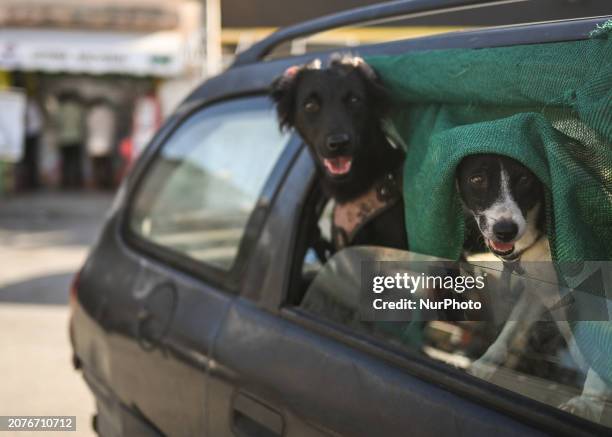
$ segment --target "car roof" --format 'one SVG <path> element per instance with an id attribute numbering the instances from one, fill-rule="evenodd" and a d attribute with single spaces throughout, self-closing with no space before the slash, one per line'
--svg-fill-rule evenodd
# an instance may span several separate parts
<path id="1" fill-rule="evenodd" d="M 281 29 L 256 44 L 236 57 L 235 61 L 228 70 L 203 82 L 186 100 L 185 104 L 208 102 L 223 98 L 265 92 L 272 80 L 290 66 L 307 62 L 315 58 L 325 58 L 334 52 L 343 51 L 338 49 L 309 53 L 304 55 L 272 60 L 267 60 L 266 56 L 276 47 L 285 42 L 317 33 L 345 26 L 359 24 L 371 24 L 390 18 L 405 18 L 415 14 L 436 13 L 479 5 L 500 3 L 499 1 L 483 0 L 405 0 L 378 4 L 354 9 L 311 20 Z M 502 26 L 441 34 L 430 36 L 375 44 L 347 47 L 346 52 L 360 56 L 377 55 L 390 55 L 404 53 L 409 51 L 460 48 L 480 48 L 586 39 L 594 28 L 612 17 L 603 17 L 565 20 L 532 24 Z M 527 0 L 507 0 L 511 2 L 521 2 Z"/>

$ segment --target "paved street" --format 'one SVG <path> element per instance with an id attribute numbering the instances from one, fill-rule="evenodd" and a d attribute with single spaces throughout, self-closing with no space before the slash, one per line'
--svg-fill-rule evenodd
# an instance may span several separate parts
<path id="1" fill-rule="evenodd" d="M 51 193 L 21 194 L 12 198 L 0 198 L 0 343 L 2 350 L 0 373 L 3 377 L 0 393 L 0 415 L 77 415 L 77 436 L 92 436 L 91 415 L 94 409 L 94 402 L 80 374 L 72 369 L 68 336 L 68 290 L 72 277 L 84 260 L 89 246 L 94 240 L 111 201 L 111 196 L 93 192 L 77 193 Z"/>

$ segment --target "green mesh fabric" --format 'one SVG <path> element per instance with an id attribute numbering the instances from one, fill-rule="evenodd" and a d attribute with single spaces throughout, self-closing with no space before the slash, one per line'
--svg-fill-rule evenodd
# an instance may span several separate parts
<path id="1" fill-rule="evenodd" d="M 459 258 L 464 240 L 464 221 L 454 181 L 455 169 L 464 156 L 479 153 L 497 153 L 517 159 L 532 170 L 548 188 L 547 211 L 549 237 L 554 259 L 561 262 L 585 260 L 612 260 L 612 41 L 610 29 L 602 25 L 589 40 L 485 49 L 459 49 L 409 53 L 401 55 L 368 57 L 366 61 L 375 68 L 396 101 L 390 124 L 405 146 L 407 153 L 404 175 L 404 188 L 406 223 L 410 247 L 413 251 L 453 259 Z"/>

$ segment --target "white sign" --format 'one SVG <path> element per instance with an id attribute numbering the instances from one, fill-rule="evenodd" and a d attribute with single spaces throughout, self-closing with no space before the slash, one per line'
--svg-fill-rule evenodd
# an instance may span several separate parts
<path id="1" fill-rule="evenodd" d="M 125 74 L 143 76 L 175 77 L 184 73 L 189 59 L 191 47 L 179 32 L 166 31 L 147 34 L 96 32 L 25 29 L 0 29 L 0 69 L 14 70 L 106 74 Z"/>
<path id="2" fill-rule="evenodd" d="M 25 125 L 26 95 L 20 91 L 12 90 L 10 91 L 0 91 L 0 160 L 12 162 L 17 162 L 21 160 L 23 153 L 23 145 Z"/>

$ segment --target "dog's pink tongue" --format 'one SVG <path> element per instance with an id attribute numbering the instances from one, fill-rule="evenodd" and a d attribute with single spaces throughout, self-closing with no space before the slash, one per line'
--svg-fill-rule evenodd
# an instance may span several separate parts
<path id="1" fill-rule="evenodd" d="M 489 240 L 489 242 L 492 248 L 499 252 L 506 252 L 511 250 L 514 248 L 514 244 L 512 243 L 494 242 L 496 241 Z"/>
<path id="2" fill-rule="evenodd" d="M 324 159 L 323 162 L 326 168 L 331 174 L 336 175 L 340 175 L 350 172 L 352 161 L 351 157 L 342 156 L 334 158 Z"/>

